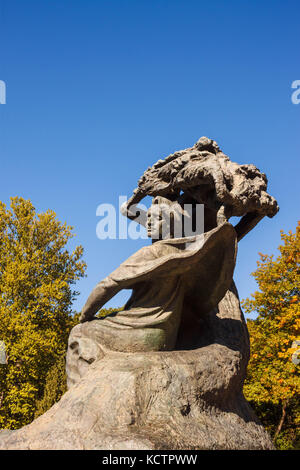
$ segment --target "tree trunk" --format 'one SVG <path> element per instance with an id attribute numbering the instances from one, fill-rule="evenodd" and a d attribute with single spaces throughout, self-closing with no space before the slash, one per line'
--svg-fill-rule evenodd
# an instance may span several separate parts
<path id="1" fill-rule="evenodd" d="M 286 414 L 286 410 L 289 402 L 288 400 L 284 400 L 282 404 L 282 413 L 281 418 L 273 438 L 274 441 L 274 443 L 278 435 L 281 431 L 285 420 Z"/>

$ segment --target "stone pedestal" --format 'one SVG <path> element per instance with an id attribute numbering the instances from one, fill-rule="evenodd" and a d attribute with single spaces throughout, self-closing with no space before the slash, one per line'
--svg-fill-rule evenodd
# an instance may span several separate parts
<path id="1" fill-rule="evenodd" d="M 200 319 L 195 329 L 199 331 L 199 341 L 194 349 L 178 349 L 174 351 L 134 353 L 109 352 L 99 357 L 97 346 L 88 336 L 82 337 L 76 348 L 69 349 L 67 368 L 70 388 L 57 404 L 29 425 L 17 431 L 7 432 L 0 437 L 0 449 L 7 449 L 156 449 L 162 450 L 171 449 L 274 449 L 270 437 L 259 422 L 242 394 L 242 388 L 249 352 L 248 334 L 234 285 L 226 294 L 216 310 Z M 70 345 L 73 340 L 71 334 Z"/>

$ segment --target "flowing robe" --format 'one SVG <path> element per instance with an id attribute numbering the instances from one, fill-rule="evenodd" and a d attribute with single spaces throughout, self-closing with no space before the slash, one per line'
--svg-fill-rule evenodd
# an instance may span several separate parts
<path id="1" fill-rule="evenodd" d="M 236 256 L 236 232 L 231 224 L 226 223 L 206 233 L 187 238 L 162 240 L 141 249 L 131 256 L 106 278 L 98 284 L 92 292 L 83 310 L 93 316 L 112 297 L 122 289 L 132 289 L 132 295 L 122 310 L 107 316 L 82 323 L 73 328 L 69 341 L 70 349 L 80 355 L 80 342 L 85 337 L 94 342 L 90 355 L 95 354 L 95 347 L 100 348 L 102 354 L 108 351 L 133 352 L 160 351 L 174 349 L 182 318 L 185 313 L 183 309 L 184 299 L 188 298 L 190 304 L 194 304 L 196 309 L 201 306 L 199 314 L 212 310 L 223 297 L 231 284 Z"/>

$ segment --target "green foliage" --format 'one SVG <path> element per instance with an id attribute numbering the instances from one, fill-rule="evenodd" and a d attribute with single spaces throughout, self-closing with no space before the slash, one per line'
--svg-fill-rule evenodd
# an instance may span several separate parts
<path id="1" fill-rule="evenodd" d="M 66 376 L 65 365 L 65 356 L 61 355 L 57 360 L 55 364 L 51 367 L 46 376 L 46 379 L 43 398 L 36 403 L 35 418 L 43 414 L 55 404 L 67 390 Z"/>
<path id="2" fill-rule="evenodd" d="M 299 427 L 297 423 L 299 416 L 299 399 L 295 398 L 289 402 L 288 406 L 285 411 L 286 415 L 281 429 L 275 437 L 279 425 L 282 419 L 282 404 L 280 403 L 275 404 L 271 401 L 268 402 L 250 401 L 250 404 L 268 432 L 273 437 L 276 448 L 282 450 L 300 450 L 300 438 Z"/>
<path id="3" fill-rule="evenodd" d="M 99 311 L 97 314 L 98 317 L 105 317 L 113 313 L 123 310 L 124 307 L 118 308 L 107 308 L 109 309 L 104 308 L 100 310 Z"/>
<path id="4" fill-rule="evenodd" d="M 37 402 L 43 396 L 47 373 L 65 351 L 70 329 L 73 325 L 71 305 L 77 293 L 71 286 L 84 275 L 86 265 L 81 259 L 84 250 L 80 245 L 70 254 L 65 245 L 73 236 L 71 227 L 58 221 L 54 212 L 49 210 L 37 215 L 31 201 L 16 197 L 11 199 L 11 208 L 7 210 L 6 205 L 0 202 L 0 339 L 5 342 L 7 355 L 7 365 L 0 367 L 0 428 L 14 429 L 29 423 L 33 418 Z"/>
<path id="5" fill-rule="evenodd" d="M 245 396 L 252 404 L 261 420 L 269 430 L 278 448 L 292 448 L 299 444 L 300 404 L 299 398 L 300 388 L 299 366 L 295 365 L 291 359 L 292 354 L 296 349 L 291 347 L 294 340 L 299 339 L 300 333 L 300 223 L 297 224 L 296 233 L 280 234 L 283 244 L 279 246 L 279 255 L 276 260 L 271 256 L 261 254 L 257 269 L 253 274 L 258 284 L 260 290 L 255 292 L 251 299 L 247 299 L 242 303 L 247 313 L 253 312 L 257 313 L 257 319 L 247 321 L 251 342 L 251 356 L 244 388 Z"/>

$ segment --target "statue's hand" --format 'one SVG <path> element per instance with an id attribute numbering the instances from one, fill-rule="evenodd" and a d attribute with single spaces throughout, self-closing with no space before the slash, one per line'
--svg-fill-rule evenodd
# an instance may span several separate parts
<path id="1" fill-rule="evenodd" d="M 135 189 L 132 196 L 131 197 L 127 202 L 123 203 L 120 209 L 122 215 L 126 217 L 130 220 L 132 220 L 139 224 L 143 226 L 146 226 L 147 220 L 147 212 L 141 208 L 136 205 L 143 199 L 144 195 L 137 189 Z"/>
<path id="2" fill-rule="evenodd" d="M 83 309 L 80 316 L 80 322 L 83 323 L 87 321 L 91 321 L 96 318 L 95 317 L 94 314 L 90 313 L 88 310 L 84 309 Z"/>
<path id="3" fill-rule="evenodd" d="M 126 208 L 127 210 L 132 206 L 134 206 L 138 204 L 146 195 L 139 189 L 141 188 L 135 188 L 132 195 L 127 202 L 122 205 L 121 210 L 123 215 L 127 215 L 123 212 L 126 212 Z"/>
<path id="4" fill-rule="evenodd" d="M 80 318 L 80 322 L 82 323 L 87 321 L 91 321 L 97 318 L 96 316 L 102 306 L 122 289 L 119 284 L 108 276 L 99 283 L 97 285 L 93 290 L 87 300 L 81 312 Z"/>

